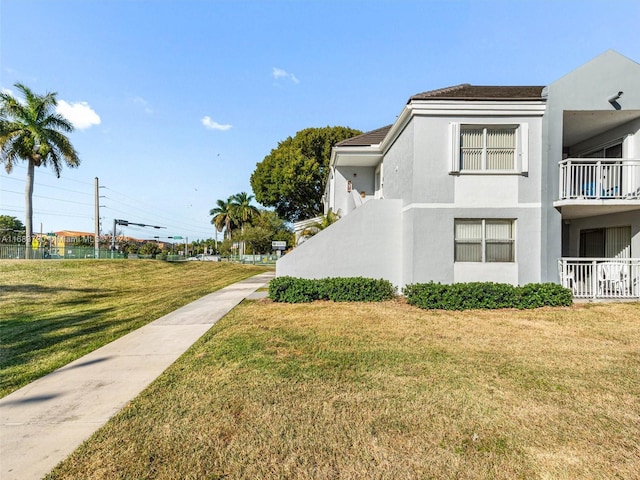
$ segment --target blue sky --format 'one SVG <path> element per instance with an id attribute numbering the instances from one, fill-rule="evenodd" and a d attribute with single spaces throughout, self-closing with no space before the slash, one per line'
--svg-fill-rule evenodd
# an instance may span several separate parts
<path id="1" fill-rule="evenodd" d="M 61 110 L 77 127 L 70 137 L 83 162 L 78 169 L 65 169 L 58 180 L 50 169 L 36 171 L 34 195 L 34 229 L 94 231 L 93 181 L 98 176 L 103 187 L 100 214 L 103 232 L 111 231 L 114 218 L 167 227 L 159 235 L 213 238 L 208 212 L 218 200 L 242 191 L 251 192 L 249 178 L 258 163 L 285 138 L 304 128 L 342 125 L 367 131 L 392 123 L 412 94 L 462 83 L 485 85 L 546 85 L 610 48 L 640 62 L 640 0 L 577 1 L 463 0 L 386 1 L 366 0 L 317 1 L 93 0 L 0 0 L 0 88 L 11 90 L 17 81 L 25 84 L 38 93 L 57 92 Z M 24 167 L 17 167 L 11 175 L 0 172 L 0 213 L 24 219 Z M 149 239 L 159 231 L 129 227 L 123 233 Z"/>

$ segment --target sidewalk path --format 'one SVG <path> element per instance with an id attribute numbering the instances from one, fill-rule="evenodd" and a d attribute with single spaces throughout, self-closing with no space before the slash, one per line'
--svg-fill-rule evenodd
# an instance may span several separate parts
<path id="1" fill-rule="evenodd" d="M 253 292 L 268 282 L 275 274 L 268 272 L 231 285 L 191 303 L 67 365 L 7 396 L 0 400 L 0 479 L 5 480 L 18 480 L 41 479 L 155 379 L 215 323 L 246 297 L 258 298 Z"/>

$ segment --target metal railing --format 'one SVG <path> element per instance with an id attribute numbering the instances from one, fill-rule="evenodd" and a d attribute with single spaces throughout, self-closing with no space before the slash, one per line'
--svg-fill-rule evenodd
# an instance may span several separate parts
<path id="1" fill-rule="evenodd" d="M 640 199 L 640 159 L 583 159 L 568 158 L 560 162 L 559 200 L 636 200 Z"/>
<path id="2" fill-rule="evenodd" d="M 640 299 L 640 258 L 634 258 L 619 259 L 615 258 L 561 258 L 558 263 L 561 284 L 565 287 L 571 289 L 575 298 L 594 299 Z"/>

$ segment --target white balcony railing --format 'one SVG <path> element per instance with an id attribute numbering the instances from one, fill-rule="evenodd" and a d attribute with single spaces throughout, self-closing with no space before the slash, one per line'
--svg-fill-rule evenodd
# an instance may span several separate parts
<path id="1" fill-rule="evenodd" d="M 561 258 L 559 264 L 560 282 L 565 287 L 571 289 L 575 298 L 596 299 L 640 299 L 640 258 L 627 259 L 607 258 Z"/>
<path id="2" fill-rule="evenodd" d="M 559 200 L 640 200 L 640 160 L 634 159 L 599 159 L 569 158 L 560 162 Z"/>

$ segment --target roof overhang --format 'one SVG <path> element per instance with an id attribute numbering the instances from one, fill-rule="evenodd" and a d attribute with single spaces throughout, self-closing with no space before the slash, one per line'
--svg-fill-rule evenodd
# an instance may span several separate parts
<path id="1" fill-rule="evenodd" d="M 640 110 L 582 111 L 570 111 L 568 110 L 563 112 L 563 145 L 567 146 L 571 146 L 617 127 L 640 117 Z"/>
<path id="2" fill-rule="evenodd" d="M 382 152 L 379 144 L 366 147 L 333 147 L 330 165 L 334 167 L 348 166 L 365 167 L 372 167 L 377 165 L 382 159 Z"/>
<path id="3" fill-rule="evenodd" d="M 640 207 L 640 200 L 631 200 L 621 199 L 619 200 L 565 200 L 555 201 L 553 204 L 556 209 L 560 211 L 564 220 L 568 220 L 617 213 L 621 213 L 631 211 L 637 211 Z"/>

